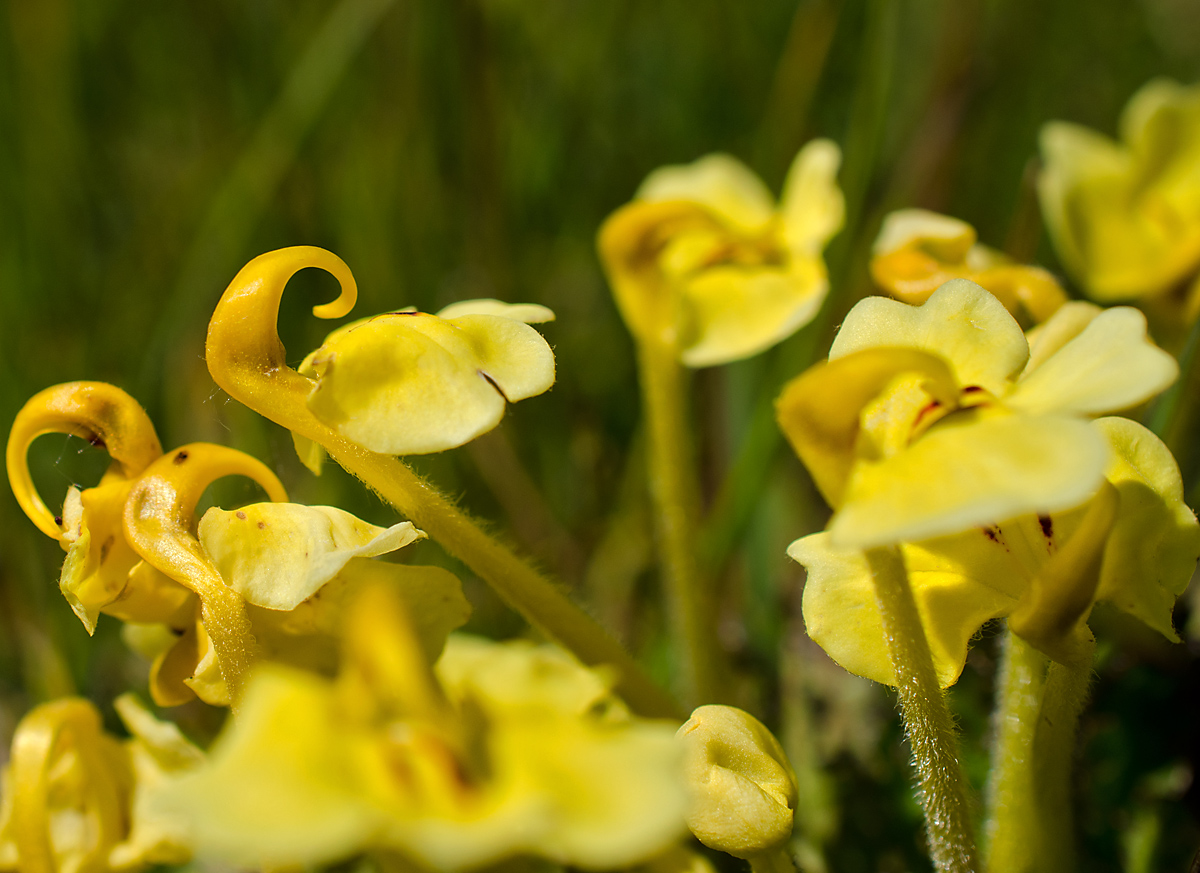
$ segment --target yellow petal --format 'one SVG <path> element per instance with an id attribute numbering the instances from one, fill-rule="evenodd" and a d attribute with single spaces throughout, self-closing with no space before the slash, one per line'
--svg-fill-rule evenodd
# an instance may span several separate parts
<path id="1" fill-rule="evenodd" d="M 1023 378 L 1028 376 L 1056 354 L 1059 350 L 1083 331 L 1103 310 L 1094 304 L 1083 301 L 1070 301 L 1057 310 L 1050 319 L 1027 332 L 1027 337 L 1030 347 L 1030 357 L 1023 374 Z"/>
<path id="2" fill-rule="evenodd" d="M 547 710 L 580 715 L 601 707 L 611 695 L 612 677 L 604 672 L 584 667 L 563 650 L 555 646 L 533 644 L 526 641 L 512 641 L 501 645 L 489 640 L 465 634 L 453 634 L 435 668 L 439 679 L 452 699 L 462 701 L 469 698 L 482 701 L 494 709 L 524 709 Z"/>
<path id="3" fill-rule="evenodd" d="M 870 571 L 862 550 L 837 548 L 826 531 L 797 540 L 788 548 L 788 555 L 806 567 L 808 576 L 803 594 L 802 607 L 807 633 L 838 663 L 852 673 L 895 687 L 896 682 Z M 1017 604 L 1015 597 L 975 577 L 981 571 L 990 577 L 987 560 L 997 548 L 981 531 L 970 531 L 954 538 L 955 544 L 945 549 L 938 540 L 928 548 L 904 546 L 904 555 L 914 595 L 941 686 L 953 685 L 965 665 L 969 642 L 987 620 L 1007 614 Z M 971 559 L 962 563 L 960 555 Z"/>
<path id="4" fill-rule="evenodd" d="M 555 314 L 549 308 L 536 304 L 512 304 L 497 300 L 485 298 L 461 301 L 449 305 L 436 313 L 439 318 L 450 320 L 466 315 L 488 315 L 502 317 L 527 324 L 543 323 L 555 320 Z"/>
<path id="5" fill-rule="evenodd" d="M 308 405 L 316 417 L 347 438 L 372 451 L 388 454 L 430 453 L 458 446 L 494 427 L 503 416 L 506 398 L 514 401 L 547 390 L 554 380 L 553 354 L 543 337 L 526 324 L 499 316 L 463 315 L 451 321 L 420 313 L 393 313 L 350 325 L 334 332 L 298 369 L 316 380 Z"/>
<path id="6" fill-rule="evenodd" d="M 785 239 L 794 257 L 818 257 L 825 244 L 843 227 L 845 211 L 844 197 L 836 181 L 841 159 L 840 149 L 832 140 L 818 139 L 807 143 L 795 157 L 785 181 L 780 206 L 780 216 L 783 222 Z"/>
<path id="7" fill-rule="evenodd" d="M 911 349 L 889 348 L 869 348 L 810 368 L 787 384 L 776 403 L 777 418 L 781 428 L 829 505 L 836 508 L 841 505 L 846 481 L 856 460 L 856 451 L 863 408 L 898 377 L 906 373 L 920 374 L 930 394 L 948 405 L 957 401 L 958 387 L 944 360 L 931 354 Z"/>
<path id="8" fill-rule="evenodd" d="M 864 349 L 883 347 L 900 347 L 920 349 L 942 357 L 949 363 L 960 385 L 981 387 L 995 394 L 1003 393 L 1009 379 L 1021 370 L 1028 357 L 1028 345 L 1020 326 L 997 299 L 975 283 L 961 278 L 943 284 L 922 306 L 912 306 L 882 297 L 870 297 L 859 302 L 847 316 L 832 345 L 829 356 L 831 361 Z"/>
<path id="9" fill-rule="evenodd" d="M 878 462 L 860 461 L 853 469 L 840 508 L 828 525 L 835 545 L 862 549 L 904 541 L 916 541 L 1004 521 L 1025 514 L 1047 513 L 1079 505 L 1099 488 L 1108 456 L 1106 443 L 1088 422 L 1062 417 L 1001 416 L 980 418 L 961 413 L 934 426 L 904 452 Z"/>
<path id="10" fill-rule="evenodd" d="M 702 272 L 684 286 L 684 326 L 681 332 L 681 361 L 689 367 L 708 367 L 750 357 L 776 344 L 810 321 L 819 309 L 828 289 L 824 265 L 818 256 L 792 262 L 787 269 L 749 269 L 737 267 L 715 267 Z"/>
<path id="11" fill-rule="evenodd" d="M 1105 541 L 1116 517 L 1118 498 L 1116 491 L 1107 481 L 1087 506 L 1076 529 L 1035 574 L 1028 589 L 1009 618 L 1010 629 L 1044 653 L 1061 663 L 1074 664 L 1089 655 L 1079 644 L 1090 634 L 1083 625 L 1095 601 Z"/>
<path id="12" fill-rule="evenodd" d="M 1129 307 L 1118 307 L 1104 311 L 1089 321 L 1080 333 L 1042 361 L 1036 369 L 1021 379 L 1004 401 L 1010 407 L 1030 414 L 1059 413 L 1094 415 L 1133 407 L 1167 388 L 1178 376 L 1178 366 L 1173 357 L 1155 346 L 1146 336 L 1146 320 L 1140 311 Z"/>
<path id="13" fill-rule="evenodd" d="M 675 165 L 659 168 L 650 174 L 638 189 L 635 199 L 651 202 L 678 200 L 698 203 L 710 209 L 726 221 L 744 231 L 752 232 L 760 229 L 771 219 L 774 209 L 773 197 L 761 180 L 737 159 L 725 154 L 711 154 L 687 165 Z"/>
<path id="14" fill-rule="evenodd" d="M 337 636 L 349 605 L 369 586 L 380 585 L 387 587 L 403 603 L 422 651 L 430 664 L 437 659 L 450 632 L 465 624 L 471 613 L 470 605 L 462 593 L 461 584 L 453 574 L 439 567 L 398 564 L 354 558 L 314 596 L 288 612 L 251 606 L 247 610 L 256 638 L 267 658 L 320 672 L 331 673 L 337 659 Z"/>
<path id="15" fill-rule="evenodd" d="M 294 447 L 301 463 L 315 475 L 321 475 L 326 453 L 322 445 L 312 440 L 293 432 L 291 433 Z"/>
<path id="16" fill-rule="evenodd" d="M 1175 598 L 1183 592 L 1193 574 L 1200 551 L 1200 527 L 1192 510 L 1184 503 L 1182 483 L 1177 464 L 1166 446 L 1147 429 L 1125 418 L 1101 418 L 1093 423 L 1106 437 L 1113 451 L 1106 475 L 1121 497 L 1116 520 L 1106 545 L 1097 598 L 1112 602 L 1174 641 L 1179 641 L 1171 622 Z"/>
<path id="17" fill-rule="evenodd" d="M 227 585 L 242 595 L 248 603 L 270 609 L 291 610 L 314 594 L 353 558 L 378 556 L 404 547 L 423 535 L 407 521 L 385 528 L 366 523 L 337 507 L 309 506 L 280 503 L 260 503 L 229 512 L 216 507 L 207 511 L 198 526 L 199 538 Z"/>
<path id="18" fill-rule="evenodd" d="M 522 322 L 497 315 L 476 314 L 458 316 L 450 320 L 467 338 L 479 369 L 508 402 L 513 402 L 535 396 L 549 390 L 555 379 L 555 368 L 553 354 L 546 340 L 537 332 Z"/>
<path id="19" fill-rule="evenodd" d="M 164 816 L 149 803 L 148 795 L 172 774 L 181 773 L 199 766 L 204 760 L 203 753 L 185 738 L 174 723 L 157 720 L 133 694 L 126 693 L 114 700 L 114 708 L 134 739 L 127 743 L 135 784 L 131 805 L 131 822 L 128 834 L 109 854 L 109 863 L 115 870 L 138 869 L 147 864 L 183 864 L 191 858 L 191 847 L 185 823 L 171 816 Z"/>
<path id="20" fill-rule="evenodd" d="M 257 667 L 245 689 L 240 714 L 215 741 L 207 765 L 153 790 L 148 804 L 163 815 L 186 818 L 196 845 L 216 856 L 250 867 L 330 862 L 362 849 L 383 826 L 383 817 L 362 794 L 353 751 L 362 740 L 337 721 L 330 684 L 316 676 L 265 662 Z"/>

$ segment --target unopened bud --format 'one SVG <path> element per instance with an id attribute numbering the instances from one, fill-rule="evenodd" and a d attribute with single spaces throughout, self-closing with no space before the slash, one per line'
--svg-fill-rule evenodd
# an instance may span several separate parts
<path id="1" fill-rule="evenodd" d="M 797 792 L 796 780 L 779 743 L 762 723 L 742 710 L 722 705 L 708 705 L 698 708 L 676 734 L 684 749 L 684 771 L 690 802 L 687 824 L 694 835 L 707 846 L 744 859 L 777 846 L 791 835 Z"/>

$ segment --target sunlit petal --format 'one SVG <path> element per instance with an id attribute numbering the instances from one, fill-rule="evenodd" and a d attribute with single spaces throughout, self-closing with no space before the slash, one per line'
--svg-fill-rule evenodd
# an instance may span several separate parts
<path id="1" fill-rule="evenodd" d="M 902 541 L 916 541 L 1033 513 L 1046 513 L 1077 506 L 1094 493 L 1101 483 L 1108 453 L 1104 438 L 1085 421 L 1055 416 L 997 416 L 938 424 L 907 450 L 883 461 L 858 463 L 849 480 L 842 505 L 828 527 L 837 546 L 866 548 Z"/>
<path id="2" fill-rule="evenodd" d="M 1008 382 L 1027 362 L 1029 347 L 1021 328 L 1000 302 L 976 283 L 957 278 L 943 285 L 920 307 L 881 297 L 870 297 L 859 302 L 847 316 L 830 349 L 830 361 L 864 349 L 876 347 L 903 347 L 919 349 L 941 356 L 949 363 L 959 383 L 964 386 L 976 385 L 997 394 L 1002 393 Z"/>
<path id="3" fill-rule="evenodd" d="M 1146 320 L 1140 311 L 1127 307 L 1117 307 L 1098 314 L 1076 336 L 1065 343 L 1052 355 L 1044 358 L 1034 371 L 1025 375 L 1004 401 L 1009 407 L 1031 414 L 1057 413 L 1092 415 L 1129 408 L 1159 393 L 1171 384 L 1178 375 L 1178 366 L 1173 357 L 1152 344 L 1146 336 Z"/>

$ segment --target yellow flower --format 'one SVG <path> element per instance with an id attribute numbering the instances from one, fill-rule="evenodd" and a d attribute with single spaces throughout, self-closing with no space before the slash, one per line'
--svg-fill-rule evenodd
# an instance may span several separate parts
<path id="1" fill-rule="evenodd" d="M 651 858 L 668 848 L 682 833 L 684 810 L 672 726 L 633 719 L 610 693 L 608 677 L 578 665 L 556 648 L 451 637 L 434 673 L 407 623 L 403 608 L 380 589 L 368 589 L 350 607 L 343 638 L 343 664 L 336 681 L 272 663 L 258 666 L 247 689 L 242 713 L 215 743 L 209 766 L 162 791 L 157 803 L 188 818 L 198 850 L 250 866 L 326 863 L 364 851 L 394 851 L 433 869 L 458 871 L 521 854 L 535 854 L 578 867 L 623 867 Z"/>
<path id="2" fill-rule="evenodd" d="M 543 337 L 528 325 L 554 320 L 552 311 L 534 304 L 509 305 L 495 300 L 474 300 L 453 304 L 435 315 L 411 311 L 395 312 L 356 321 L 330 333 L 321 347 L 307 356 L 297 371 L 314 381 L 307 405 L 317 419 L 348 440 L 375 452 L 398 455 L 431 453 L 457 447 L 496 427 L 509 403 L 544 393 L 555 380 L 554 354 Z M 297 450 L 305 464 L 318 473 L 322 452 L 313 442 L 297 437 Z"/>
<path id="3" fill-rule="evenodd" d="M 821 251 L 844 222 L 844 202 L 835 180 L 841 151 L 829 140 L 815 140 L 800 151 L 788 175 L 778 208 L 763 183 L 738 161 L 724 154 L 709 155 L 690 165 L 659 168 L 646 179 L 633 201 L 612 215 L 600 231 L 599 248 L 622 315 L 638 341 L 664 343 L 675 349 L 682 363 L 701 368 L 753 356 L 785 338 L 814 318 L 826 294 L 829 285 Z"/>
<path id="4" fill-rule="evenodd" d="M 67 553 L 60 580 L 60 590 L 91 635 L 101 611 L 129 621 L 164 621 L 182 611 L 191 593 L 143 562 L 130 545 L 123 530 L 123 508 L 133 482 L 163 452 L 152 424 L 138 403 L 123 391 L 107 383 L 73 382 L 48 388 L 31 398 L 16 416 L 7 446 L 7 469 L 13 492 L 25 513 L 45 534 L 59 541 Z M 59 517 L 52 515 L 33 486 L 26 455 L 34 439 L 48 433 L 67 433 L 79 436 L 108 451 L 113 461 L 98 485 L 87 489 L 69 488 Z"/>
<path id="5" fill-rule="evenodd" d="M 1168 385 L 1176 373 L 1175 362 L 1145 339 L 1143 317 L 1135 310 L 1070 303 L 1026 337 L 993 296 L 960 279 L 943 286 L 920 308 L 881 299 L 865 300 L 851 313 L 833 346 L 830 360 L 793 381 L 780 400 L 780 422 L 836 511 L 827 531 L 795 542 L 788 552 L 810 570 L 803 608 L 809 633 L 846 669 L 882 682 L 895 683 L 863 548 L 900 542 L 941 683 L 955 682 L 965 660 L 968 640 L 987 619 L 1008 615 L 1011 629 L 1059 661 L 1074 658 L 1089 610 L 1097 599 L 1110 600 L 1174 640 L 1170 612 L 1200 553 L 1200 529 L 1184 502 L 1178 469 L 1168 450 L 1147 430 L 1127 419 L 1089 417 L 1135 405 Z"/>
<path id="6" fill-rule="evenodd" d="M 22 719 L 14 735 L 11 759 L 4 772 L 3 801 L 0 805 L 0 870 L 18 870 L 22 873 L 52 873 L 56 871 L 137 871 L 154 864 L 180 864 L 190 859 L 190 846 L 175 822 L 147 806 L 147 793 L 170 777 L 188 771 L 204 760 L 201 751 L 187 741 L 173 724 L 156 720 L 131 694 L 116 699 L 115 708 L 132 738 L 121 741 L 103 732 L 99 713 L 89 701 L 68 698 L 38 706 Z"/>
<path id="7" fill-rule="evenodd" d="M 999 299 L 1011 314 L 1026 322 L 1039 323 L 1049 318 L 1068 298 L 1051 274 L 1038 267 L 1019 265 L 1000 252 L 978 243 L 975 229 L 964 221 L 920 209 L 906 209 L 890 213 L 885 219 L 874 245 L 870 268 L 873 279 L 882 290 L 906 303 L 921 304 L 941 285 L 954 278 L 965 278 L 976 282 Z"/>
<path id="8" fill-rule="evenodd" d="M 1062 263 L 1093 299 L 1105 302 L 1162 294 L 1194 276 L 1200 260 L 1200 86 L 1185 87 L 1164 78 L 1149 82 L 1131 98 L 1120 119 L 1121 143 L 1086 128 L 1061 121 L 1044 126 L 1040 139 L 1044 167 L 1037 184 L 1045 221 Z"/>
<path id="9" fill-rule="evenodd" d="M 881 297 L 862 300 L 847 317 L 832 346 L 829 361 L 813 367 L 787 385 L 778 401 L 779 423 L 835 513 L 828 527 L 834 546 L 865 548 L 944 535 L 1029 514 L 1056 512 L 1080 505 L 1100 488 L 1109 453 L 1103 437 L 1087 418 L 1133 407 L 1164 389 L 1177 376 L 1177 363 L 1146 338 L 1144 316 L 1128 306 L 1102 311 L 1088 303 L 1067 304 L 1028 338 L 998 300 L 976 284 L 962 279 L 946 283 L 919 308 Z"/>

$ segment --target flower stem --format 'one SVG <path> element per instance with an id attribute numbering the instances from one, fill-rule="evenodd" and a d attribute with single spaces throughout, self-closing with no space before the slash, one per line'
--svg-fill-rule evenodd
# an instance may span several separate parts
<path id="1" fill-rule="evenodd" d="M 709 601 L 710 593 L 700 574 L 694 538 L 698 527 L 698 488 L 694 474 L 693 451 L 685 408 L 684 372 L 677 359 L 677 351 L 672 344 L 645 337 L 638 342 L 639 371 L 648 436 L 648 472 L 658 538 L 673 649 L 680 661 L 677 692 L 688 708 L 716 700 L 716 656 L 719 651 Z"/>
<path id="2" fill-rule="evenodd" d="M 929 647 L 910 586 L 902 556 L 896 546 L 868 549 L 866 555 L 872 574 L 890 655 L 896 674 L 897 690 L 918 776 L 920 797 L 925 814 L 930 852 L 935 868 L 942 873 L 974 873 L 978 867 L 968 811 L 966 788 L 961 770 L 953 721 L 938 681 Z"/>
<path id="3" fill-rule="evenodd" d="M 1085 659 L 1069 666 L 1051 660 L 1010 631 L 1006 635 L 998 697 L 996 740 L 992 755 L 992 780 L 989 787 L 987 829 L 989 841 L 987 869 L 993 873 L 1070 873 L 1074 868 L 1071 775 L 1079 716 L 1087 696 L 1093 643 L 1084 644 Z"/>
<path id="4" fill-rule="evenodd" d="M 1005 636 L 997 690 L 994 744 L 992 750 L 985 830 L 987 841 L 986 869 L 995 873 L 1031 873 L 1044 855 L 1045 832 L 1034 785 L 1034 743 L 1041 719 L 1048 658 L 1009 630 Z M 1060 826 L 1056 820 L 1054 826 L 1056 832 Z"/>
<path id="5" fill-rule="evenodd" d="M 397 459 L 367 451 L 344 441 L 326 441 L 325 447 L 336 462 L 369 486 L 406 517 L 488 582 L 500 596 L 538 629 L 574 653 L 587 665 L 610 665 L 617 673 L 616 689 L 636 712 L 647 716 L 678 717 L 678 707 L 654 684 L 621 646 L 548 579 L 480 528 L 474 521 Z"/>
<path id="6" fill-rule="evenodd" d="M 1044 847 L 1044 869 L 1056 873 L 1068 873 L 1075 869 L 1073 806 L 1071 800 L 1072 773 L 1080 714 L 1087 701 L 1092 672 L 1094 641 L 1086 641 L 1086 655 L 1079 661 L 1068 665 L 1052 662 L 1046 678 L 1045 699 L 1034 748 L 1035 791 L 1039 800 L 1042 820 L 1052 822 L 1056 833 L 1064 835 L 1064 839 L 1047 841 Z"/>

